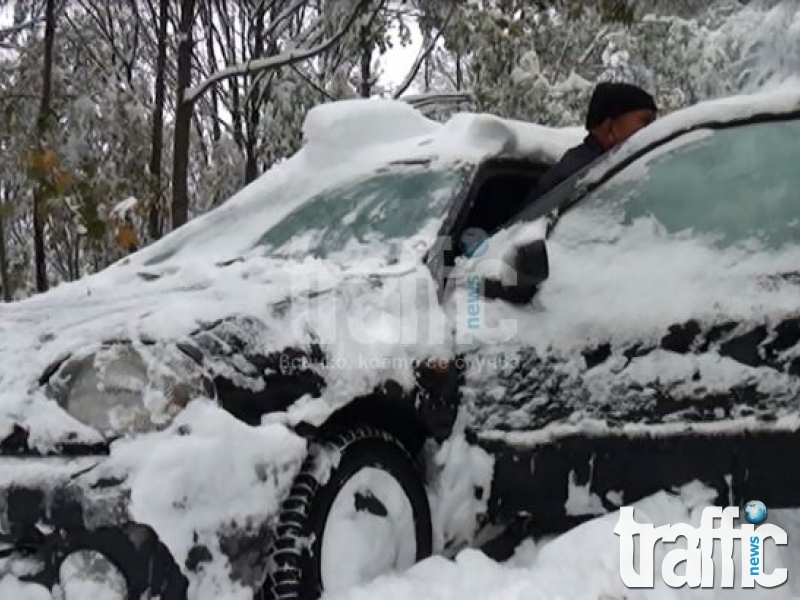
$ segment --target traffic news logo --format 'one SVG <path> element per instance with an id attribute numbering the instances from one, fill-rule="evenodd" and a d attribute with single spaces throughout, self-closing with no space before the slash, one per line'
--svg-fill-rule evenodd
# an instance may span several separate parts
<path id="1" fill-rule="evenodd" d="M 739 507 L 707 507 L 703 510 L 699 529 L 684 523 L 655 527 L 651 524 L 640 524 L 635 521 L 633 507 L 621 507 L 620 518 L 613 532 L 620 537 L 620 575 L 627 588 L 654 588 L 654 552 L 657 541 L 674 542 L 685 537 L 687 547 L 674 549 L 667 553 L 661 565 L 661 576 L 669 587 L 714 588 L 715 573 L 714 550 L 715 540 L 720 540 L 721 557 L 721 588 L 734 588 L 735 566 L 733 556 L 735 539 L 740 539 L 741 562 L 740 577 L 742 588 L 753 588 L 757 583 L 760 587 L 769 588 L 780 586 L 788 580 L 787 568 L 778 568 L 766 573 L 764 552 L 766 539 L 772 539 L 776 545 L 787 545 L 787 532 L 773 524 L 762 524 L 767 515 L 766 507 L 760 501 L 750 501 L 745 508 L 745 518 L 750 522 L 738 528 L 734 528 L 734 520 L 740 517 Z M 676 567 L 685 562 L 685 574 L 675 574 Z M 639 552 L 635 553 L 635 539 L 639 535 Z M 635 564 L 635 554 L 639 557 L 638 571 Z M 719 519 L 720 527 L 714 526 Z"/>

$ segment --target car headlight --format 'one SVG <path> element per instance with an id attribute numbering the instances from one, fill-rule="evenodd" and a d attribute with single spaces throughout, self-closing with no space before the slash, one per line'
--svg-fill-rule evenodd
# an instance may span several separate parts
<path id="1" fill-rule="evenodd" d="M 123 572 L 112 562 L 99 552 L 92 550 L 79 550 L 68 555 L 62 563 L 59 570 L 59 576 L 63 600 L 83 600 L 87 598 L 94 597 L 106 600 L 124 600 L 129 597 L 127 581 Z"/>
<path id="2" fill-rule="evenodd" d="M 178 412 L 193 398 L 213 395 L 208 382 L 203 376 L 198 365 L 186 354 L 175 348 L 147 346 L 145 355 L 131 344 L 121 343 L 106 345 L 92 353 L 66 361 L 48 383 L 48 392 L 72 417 L 97 430 L 105 437 L 148 431 L 167 425 Z"/>

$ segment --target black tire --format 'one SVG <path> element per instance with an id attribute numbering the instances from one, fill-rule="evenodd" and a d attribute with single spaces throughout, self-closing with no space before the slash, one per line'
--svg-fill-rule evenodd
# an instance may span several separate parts
<path id="1" fill-rule="evenodd" d="M 365 467 L 378 468 L 391 475 L 404 491 L 412 507 L 417 545 L 416 560 L 422 560 L 432 554 L 432 528 L 430 507 L 419 467 L 400 442 L 393 436 L 381 430 L 361 425 L 312 444 L 307 458 L 287 498 L 283 503 L 278 519 L 268 565 L 269 573 L 261 597 L 271 600 L 316 600 L 323 591 L 320 560 L 323 534 L 328 516 L 337 495 L 351 477 Z M 332 469 L 326 483 L 319 482 L 320 467 L 331 451 L 339 453 L 339 463 Z"/>

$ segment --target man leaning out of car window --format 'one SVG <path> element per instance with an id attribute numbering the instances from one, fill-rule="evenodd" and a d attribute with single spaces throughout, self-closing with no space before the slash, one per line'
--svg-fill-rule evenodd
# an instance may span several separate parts
<path id="1" fill-rule="evenodd" d="M 534 200 L 552 189 L 655 120 L 657 116 L 657 106 L 652 96 L 637 86 L 624 83 L 600 83 L 596 87 L 590 100 L 585 123 L 588 134 L 580 145 L 567 151 L 560 161 L 543 174 L 529 196 L 528 201 Z"/>

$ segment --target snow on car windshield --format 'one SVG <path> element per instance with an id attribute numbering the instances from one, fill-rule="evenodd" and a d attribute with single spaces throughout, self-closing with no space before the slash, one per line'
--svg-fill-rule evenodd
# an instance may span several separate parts
<path id="1" fill-rule="evenodd" d="M 800 241 L 800 198 L 796 191 L 800 181 L 795 158 L 800 150 L 800 120 L 759 123 L 713 131 L 693 132 L 676 140 L 667 151 L 656 150 L 624 170 L 609 183 L 590 196 L 587 204 L 597 205 L 604 204 L 618 213 L 619 220 L 629 223 L 640 218 L 654 218 L 666 231 L 706 237 L 719 247 L 745 244 L 777 248 Z M 689 143 L 680 143 L 688 137 Z"/>
<path id="2" fill-rule="evenodd" d="M 299 202 L 293 201 L 295 208 L 278 221 L 265 224 L 263 232 L 247 250 L 262 248 L 268 255 L 301 258 L 308 256 L 323 258 L 340 253 L 350 257 L 372 253 L 396 252 L 401 241 L 423 233 L 426 238 L 434 235 L 450 203 L 471 171 L 464 164 L 433 168 L 426 163 L 415 165 L 392 164 L 368 175 L 330 187 Z M 204 235 L 197 235 L 183 243 L 176 244 L 148 260 L 147 266 L 163 262 L 191 245 L 204 243 Z M 236 228 L 238 221 L 231 220 L 224 228 Z M 219 225 L 213 235 L 220 236 Z"/>
<path id="3" fill-rule="evenodd" d="M 436 230 L 448 206 L 470 171 L 463 166 L 445 170 L 433 170 L 425 166 L 403 167 L 393 166 L 369 177 L 322 192 L 295 210 L 265 232 L 256 243 L 275 255 L 300 257 L 311 256 L 322 258 L 350 249 L 363 253 L 365 245 L 394 250 L 395 242 L 410 238 L 424 230 Z"/>

